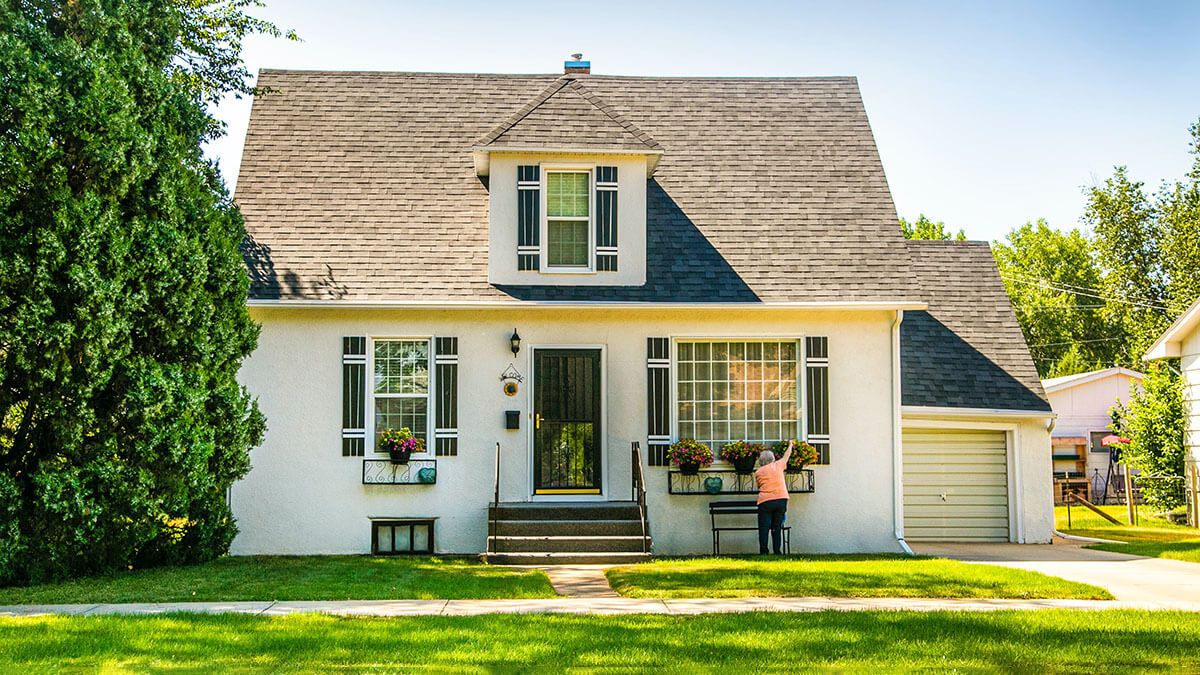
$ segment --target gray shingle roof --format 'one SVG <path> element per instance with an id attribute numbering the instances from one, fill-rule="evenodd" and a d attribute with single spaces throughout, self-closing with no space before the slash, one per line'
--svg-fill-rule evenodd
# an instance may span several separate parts
<path id="1" fill-rule="evenodd" d="M 476 143 L 476 145 L 501 147 L 644 151 L 661 150 L 660 146 L 648 135 L 630 123 L 617 111 L 603 102 L 574 77 L 564 76 L 556 80 L 541 93 Z"/>
<path id="2" fill-rule="evenodd" d="M 258 84 L 282 91 L 254 101 L 236 193 L 250 235 L 246 249 L 254 298 L 376 300 L 461 300 L 516 301 L 537 299 L 687 302 L 726 301 L 874 301 L 911 299 L 912 281 L 892 199 L 854 78 L 655 78 L 582 75 L 573 80 L 553 75 L 498 75 L 264 70 Z M 473 171 L 472 146 L 508 121 L 517 121 L 493 140 L 510 133 L 527 141 L 531 132 L 576 109 L 623 143 L 652 144 L 664 153 L 648 188 L 648 282 L 637 288 L 496 287 L 487 281 L 487 187 Z M 545 120 L 531 103 L 559 81 L 567 83 L 549 95 Z M 584 143 L 592 126 L 583 125 L 577 134 Z"/>
<path id="3" fill-rule="evenodd" d="M 907 311 L 901 326 L 902 403 L 906 405 L 1047 411 L 1051 410 L 987 242 L 908 241 L 914 271 L 929 307 L 928 311 Z"/>

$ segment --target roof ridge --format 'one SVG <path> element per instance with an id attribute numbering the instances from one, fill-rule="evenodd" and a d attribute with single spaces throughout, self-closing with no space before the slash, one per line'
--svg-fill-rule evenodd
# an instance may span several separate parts
<path id="1" fill-rule="evenodd" d="M 570 78 L 567 85 L 582 97 L 641 142 L 652 149 L 661 150 L 661 146 L 650 136 L 635 125 L 609 104 L 605 103 L 597 94 L 588 88 L 578 78 Z"/>
<path id="2" fill-rule="evenodd" d="M 481 146 L 490 144 L 506 131 L 523 119 L 539 106 L 569 83 L 572 78 L 565 76 L 560 76 L 533 98 L 495 127 L 487 134 L 474 144 Z"/>
<path id="3" fill-rule="evenodd" d="M 474 144 L 482 146 L 490 145 L 557 94 L 568 88 L 575 94 L 581 98 L 641 144 L 652 150 L 663 149 L 654 139 L 635 125 L 614 108 L 603 100 L 570 73 L 559 77 L 483 137 Z"/>

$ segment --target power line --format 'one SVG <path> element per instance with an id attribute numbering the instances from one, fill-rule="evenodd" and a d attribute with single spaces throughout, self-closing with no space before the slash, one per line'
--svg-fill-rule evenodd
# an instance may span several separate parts
<path id="1" fill-rule="evenodd" d="M 1107 291 L 1106 290 L 1090 286 L 1083 286 L 1066 282 L 1052 280 L 1028 274 L 1024 274 L 1016 272 L 1008 272 L 1011 276 L 1031 281 L 1042 282 L 1068 288 L 1095 293 L 1108 293 L 1114 297 L 1130 301 L 1145 302 L 1152 302 L 1144 298 L 1134 297 L 1127 293 Z"/>
<path id="2" fill-rule="evenodd" d="M 1031 281 L 1017 277 L 1006 275 L 1001 275 L 1004 279 L 1023 284 L 1032 285 L 1051 290 L 1104 300 L 1108 302 L 1121 303 L 1178 314 L 1182 311 L 1166 306 L 1091 293 L 1061 287 L 1057 287 L 1054 283 L 1045 280 L 1037 281 Z"/>
<path id="3" fill-rule="evenodd" d="M 1128 338 L 1122 337 L 1110 337 L 1108 338 L 1103 338 L 1067 341 L 1061 342 L 1036 344 L 1032 345 L 1027 345 L 1031 348 L 1040 347 L 1061 346 L 1068 345 L 1094 343 L 1125 340 Z"/>

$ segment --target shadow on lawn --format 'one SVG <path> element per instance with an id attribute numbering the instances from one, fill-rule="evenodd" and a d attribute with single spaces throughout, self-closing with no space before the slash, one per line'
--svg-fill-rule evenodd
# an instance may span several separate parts
<path id="1" fill-rule="evenodd" d="M 407 665 L 434 669 L 529 670 L 561 669 L 714 668 L 744 670 L 784 670 L 804 666 L 877 666 L 1062 671 L 1164 668 L 1183 669 L 1200 665 L 1200 619 L 1189 613 L 1123 611 L 1083 612 L 1043 611 L 982 613 L 828 612 L 810 614 L 764 613 L 686 617 L 654 616 L 607 617 L 544 615 L 372 619 L 303 615 L 274 618 L 240 616 L 62 617 L 0 621 L 0 666 L 98 667 L 108 664 L 136 669 L 154 666 L 255 669 L 354 670 Z"/>

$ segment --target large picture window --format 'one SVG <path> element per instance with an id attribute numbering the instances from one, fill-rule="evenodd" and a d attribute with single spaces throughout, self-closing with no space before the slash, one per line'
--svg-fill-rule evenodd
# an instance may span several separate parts
<path id="1" fill-rule="evenodd" d="M 373 355 L 374 440 L 373 447 L 378 448 L 378 436 L 387 429 L 408 428 L 416 435 L 424 439 L 426 448 L 431 445 L 428 432 L 430 377 L 428 340 L 375 340 Z"/>
<path id="2" fill-rule="evenodd" d="M 590 249 L 591 176 L 589 171 L 547 171 L 546 176 L 546 242 L 547 266 L 552 267 L 566 267 L 585 268 L 589 267 Z"/>
<path id="3" fill-rule="evenodd" d="M 677 391 L 678 437 L 695 439 L 717 450 L 729 441 L 771 442 L 799 437 L 798 344 L 796 340 L 760 340 L 756 341 L 690 341 L 677 343 Z"/>

